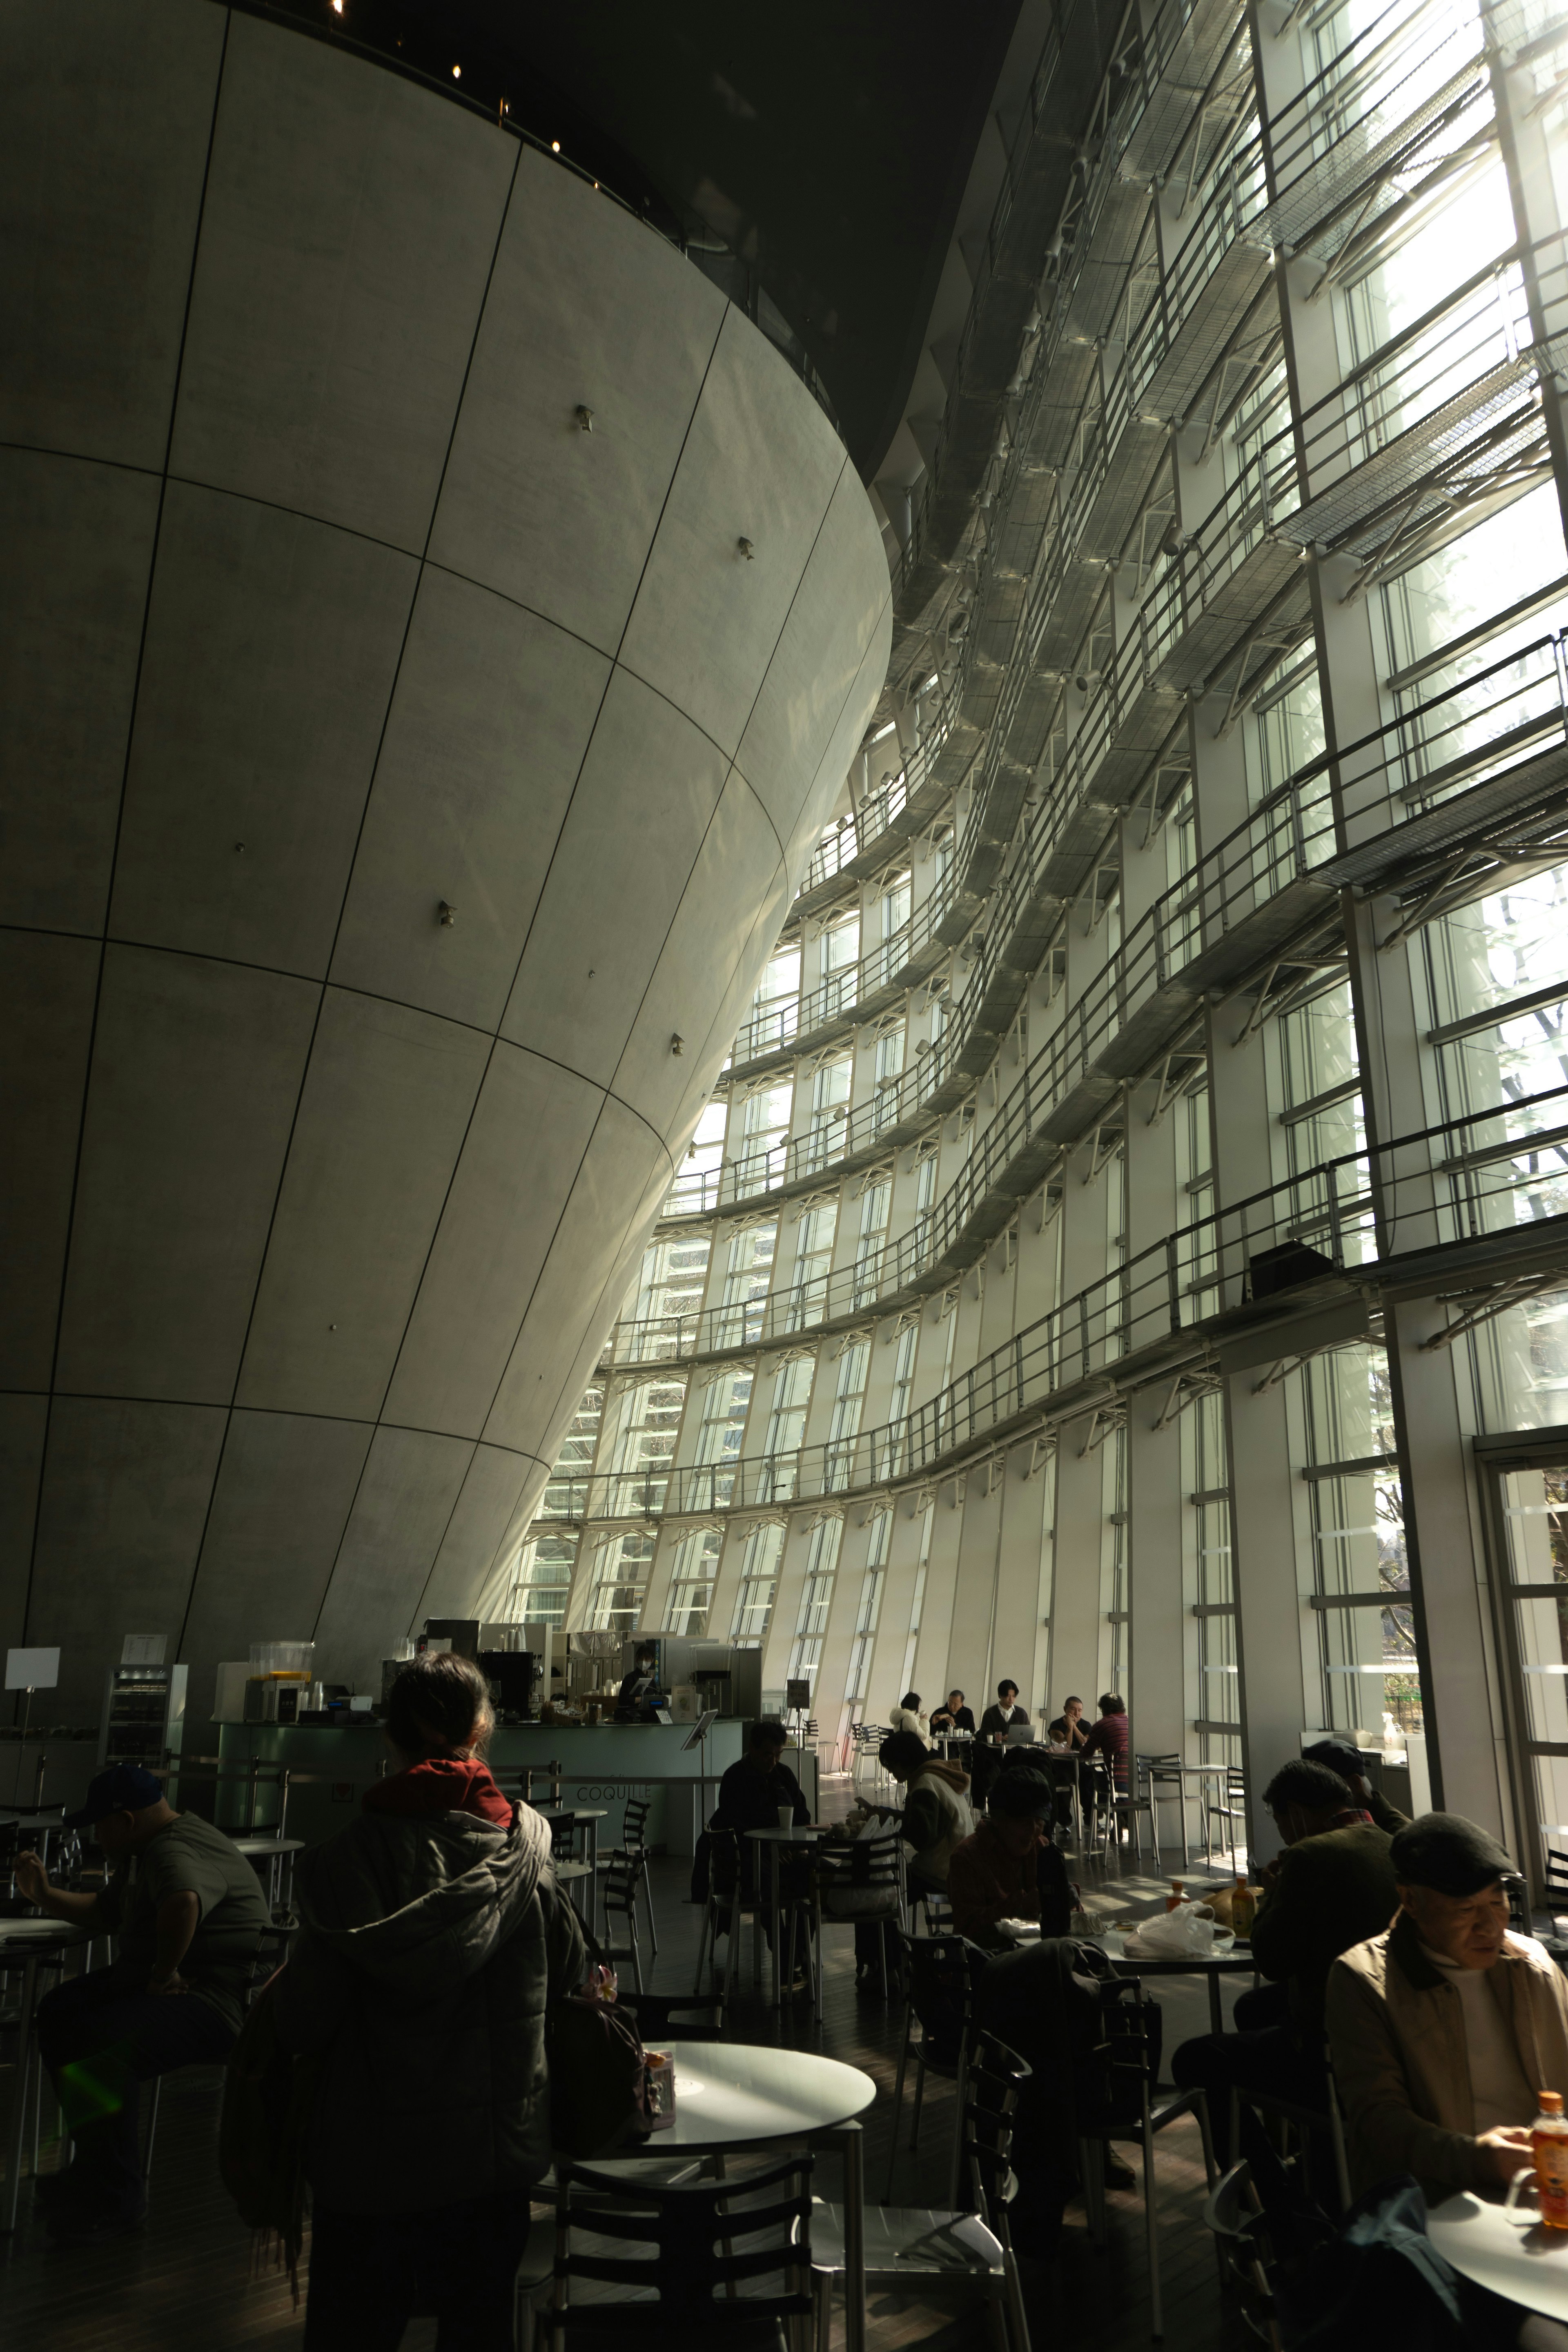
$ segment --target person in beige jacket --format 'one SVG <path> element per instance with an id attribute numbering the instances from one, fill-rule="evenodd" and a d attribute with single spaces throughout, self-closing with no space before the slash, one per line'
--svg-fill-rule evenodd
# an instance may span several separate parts
<path id="1" fill-rule="evenodd" d="M 1518 1876 L 1507 1853 L 1484 1830 L 1458 1816 L 1433 1813 L 1418 1819 L 1393 1838 L 1390 1853 L 1402 1906 L 1390 1930 L 1343 1953 L 1329 1972 L 1326 2015 L 1334 2074 L 1348 2119 L 1348 2153 L 1355 2195 L 1402 2172 L 1415 2174 L 1433 2203 L 1460 2189 L 1496 2190 L 1531 2161 L 1529 2132 L 1542 2088 L 1568 2092 L 1568 1982 L 1541 1944 L 1509 1930 L 1509 1886 Z"/>

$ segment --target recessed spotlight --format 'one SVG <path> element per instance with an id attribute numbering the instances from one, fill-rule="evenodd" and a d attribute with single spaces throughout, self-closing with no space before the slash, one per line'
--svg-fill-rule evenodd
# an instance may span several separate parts
<path id="1" fill-rule="evenodd" d="M 561 151 L 560 141 L 552 141 L 552 152 L 558 154 Z"/>
<path id="2" fill-rule="evenodd" d="M 344 10 L 344 0 L 331 0 L 333 12 L 342 16 Z"/>
<path id="3" fill-rule="evenodd" d="M 452 75 L 453 79 L 458 79 L 461 78 L 461 69 L 460 65 L 455 64 L 452 68 Z"/>

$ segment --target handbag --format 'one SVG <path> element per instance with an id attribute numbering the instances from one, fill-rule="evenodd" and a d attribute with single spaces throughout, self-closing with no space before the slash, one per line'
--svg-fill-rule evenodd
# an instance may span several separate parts
<path id="1" fill-rule="evenodd" d="M 628 2139 L 645 2137 L 655 2123 L 646 2056 L 636 2025 L 628 2014 L 613 2002 L 575 1995 L 556 2001 L 551 2012 L 548 2053 L 552 2146 L 559 2154 L 584 2159 L 604 2155 Z"/>

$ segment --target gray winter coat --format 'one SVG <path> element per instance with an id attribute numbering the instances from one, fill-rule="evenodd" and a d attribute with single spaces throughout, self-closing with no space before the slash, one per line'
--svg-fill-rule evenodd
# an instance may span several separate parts
<path id="1" fill-rule="evenodd" d="M 545 2030 L 547 2004 L 580 1983 L 586 1961 L 579 1921 L 553 1879 L 547 1824 L 524 1806 L 510 1831 L 460 1812 L 409 1818 L 363 1813 L 327 1843 L 300 1855 L 295 1885 L 302 1926 L 277 1990 L 277 2029 L 286 2046 L 325 2057 L 305 2170 L 319 2201 L 331 2209 L 361 2212 L 410 2211 L 485 2196 L 524 2193 L 548 2169 L 551 2149 Z"/>

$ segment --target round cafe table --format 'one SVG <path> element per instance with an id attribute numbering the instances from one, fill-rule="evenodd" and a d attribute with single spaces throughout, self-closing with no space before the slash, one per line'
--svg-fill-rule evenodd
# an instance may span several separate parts
<path id="1" fill-rule="evenodd" d="M 674 2122 L 646 2142 L 649 2153 L 661 2156 L 675 2150 L 709 2154 L 833 2136 L 845 2162 L 846 2352 L 864 2352 L 866 2315 L 862 2133 L 858 2118 L 877 2095 L 874 2079 L 859 2069 L 816 2053 L 740 2043 L 670 2042 L 659 2044 L 670 2052 L 675 2068 L 676 2105 Z"/>
<path id="2" fill-rule="evenodd" d="M 1501 2202 L 1466 2190 L 1446 2200 L 1428 2213 L 1428 2234 L 1433 2247 L 1463 2275 L 1528 2309 L 1561 2322 L 1568 2322 L 1568 2231 L 1542 2229 L 1533 2207 L 1519 2206 L 1506 2212 Z"/>

